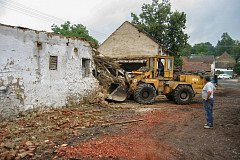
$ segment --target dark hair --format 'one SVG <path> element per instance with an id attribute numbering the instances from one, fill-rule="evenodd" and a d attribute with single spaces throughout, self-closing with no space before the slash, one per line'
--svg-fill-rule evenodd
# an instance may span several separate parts
<path id="1" fill-rule="evenodd" d="M 208 82 L 211 80 L 210 76 L 205 76 L 204 79 Z"/>

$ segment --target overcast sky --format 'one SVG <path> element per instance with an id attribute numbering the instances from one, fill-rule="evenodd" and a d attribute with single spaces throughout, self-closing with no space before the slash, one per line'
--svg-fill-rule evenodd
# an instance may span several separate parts
<path id="1" fill-rule="evenodd" d="M 21 26 L 33 29 L 51 31 L 51 26 L 53 23 L 60 24 L 67 19 L 73 23 L 81 23 L 86 26 L 90 30 L 90 34 L 98 40 L 102 42 L 126 20 L 131 21 L 131 12 L 140 13 L 142 4 L 145 3 L 151 3 L 151 0 L 70 0 L 66 1 L 56 0 L 0 0 L 0 23 L 17 26 Z M 240 40 L 240 0 L 171 0 L 173 10 L 184 11 L 187 15 L 187 27 L 186 31 L 190 37 L 189 41 L 191 45 L 197 43 L 210 41 L 214 46 L 220 38 L 223 32 L 228 32 L 232 38 Z M 46 18 L 42 14 L 32 10 L 26 10 L 25 6 L 53 16 L 55 16 Z M 19 3 L 23 5 L 22 7 Z"/>

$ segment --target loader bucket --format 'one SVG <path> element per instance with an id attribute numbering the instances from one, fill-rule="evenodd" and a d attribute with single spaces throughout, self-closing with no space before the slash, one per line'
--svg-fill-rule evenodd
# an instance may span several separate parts
<path id="1" fill-rule="evenodd" d="M 112 83 L 109 88 L 108 90 L 109 96 L 108 95 L 107 100 L 109 100 L 114 101 L 121 102 L 125 101 L 127 97 L 127 93 L 125 88 L 119 84 L 116 83 Z"/>

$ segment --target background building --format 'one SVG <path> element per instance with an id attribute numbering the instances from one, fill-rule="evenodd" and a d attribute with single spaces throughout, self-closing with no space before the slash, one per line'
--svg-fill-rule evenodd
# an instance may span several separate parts
<path id="1" fill-rule="evenodd" d="M 183 63 L 182 70 L 186 72 L 200 72 L 211 75 L 214 75 L 215 67 L 215 61 L 214 56 L 208 55 L 200 55 L 202 56 L 196 55 L 198 56 L 193 55 L 189 57 L 182 57 L 183 61 Z"/>
<path id="2" fill-rule="evenodd" d="M 152 37 L 147 33 L 141 29 L 131 23 L 127 21 L 126 21 L 115 31 L 99 46 L 98 51 L 105 56 L 113 58 L 121 64 L 122 68 L 128 71 L 135 70 L 145 65 L 145 57 L 153 56 L 158 55 L 166 55 L 166 53 L 163 47 Z"/>
<path id="3" fill-rule="evenodd" d="M 217 57 L 216 58 L 216 68 L 221 69 L 233 69 L 236 64 L 236 62 L 234 58 L 230 56 L 227 52 L 224 52 L 221 56 Z"/>

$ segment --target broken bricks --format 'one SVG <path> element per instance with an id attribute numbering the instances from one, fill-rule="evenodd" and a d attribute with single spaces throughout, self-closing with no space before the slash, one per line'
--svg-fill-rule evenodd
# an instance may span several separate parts
<path id="1" fill-rule="evenodd" d="M 0 157 L 7 160 L 20 159 L 24 158 L 28 156 L 28 157 L 32 157 L 34 154 L 34 150 L 35 152 L 36 147 L 33 142 L 29 141 L 26 141 L 23 145 L 19 147 L 20 146 L 16 146 L 12 143 L 7 143 L 3 144 L 2 142 L 1 147 L 6 147 L 4 148 L 9 149 L 8 151 L 4 151 L 4 152 L 0 154 Z"/>

